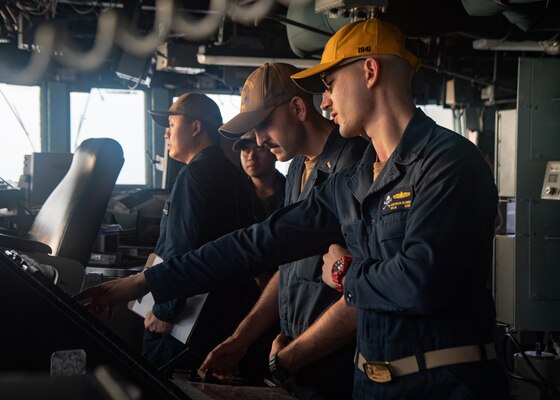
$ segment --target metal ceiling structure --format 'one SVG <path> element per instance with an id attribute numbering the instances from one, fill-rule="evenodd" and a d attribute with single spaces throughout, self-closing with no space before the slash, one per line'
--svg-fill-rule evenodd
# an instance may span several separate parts
<path id="1" fill-rule="evenodd" d="M 474 89 L 474 96 L 464 101 L 498 104 L 511 98 L 516 89 L 517 57 L 556 57 L 560 50 L 560 1 L 556 0 L 423 0 L 281 0 L 154 0 L 144 1 L 20 0 L 0 2 L 0 77 L 5 81 L 28 84 L 43 80 L 82 82 L 88 79 L 111 86 L 127 84 L 216 92 L 236 93 L 250 71 L 261 62 L 283 60 L 302 66 L 309 66 L 320 56 L 323 45 L 333 32 L 351 19 L 377 16 L 397 24 L 411 39 L 411 48 L 422 58 L 423 64 L 415 83 L 419 103 L 440 103 L 446 79 L 455 79 Z"/>

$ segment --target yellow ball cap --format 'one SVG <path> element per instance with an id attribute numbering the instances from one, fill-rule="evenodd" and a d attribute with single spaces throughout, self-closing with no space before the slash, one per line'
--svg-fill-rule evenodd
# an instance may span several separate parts
<path id="1" fill-rule="evenodd" d="M 344 26 L 333 35 L 326 44 L 319 64 L 290 76 L 298 85 L 309 92 L 323 92 L 325 88 L 320 79 L 320 74 L 334 67 L 346 59 L 358 57 L 366 57 L 372 55 L 395 55 L 403 58 L 416 70 L 420 65 L 419 59 L 405 48 L 406 37 L 399 28 L 388 22 L 377 19 L 369 19 L 364 21 L 357 21 Z"/>

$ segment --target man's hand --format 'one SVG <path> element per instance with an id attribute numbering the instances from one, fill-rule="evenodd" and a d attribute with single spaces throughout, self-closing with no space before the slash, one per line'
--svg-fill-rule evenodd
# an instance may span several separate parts
<path id="1" fill-rule="evenodd" d="M 100 314 L 106 310 L 110 319 L 112 317 L 114 308 L 117 304 L 138 298 L 148 293 L 149 289 L 145 280 L 144 273 L 139 273 L 129 277 L 111 281 L 89 288 L 74 296 L 75 301 L 88 300 L 90 301 L 84 306 L 91 312 L 95 314 Z"/>
<path id="2" fill-rule="evenodd" d="M 166 335 L 170 333 L 172 328 L 172 324 L 168 322 L 160 320 L 151 312 L 153 311 L 147 311 L 144 322 L 144 326 L 148 331 L 156 333 L 164 334 Z"/>
<path id="3" fill-rule="evenodd" d="M 287 336 L 282 333 L 279 333 L 273 342 L 271 348 L 270 355 L 269 357 L 279 352 L 285 348 L 291 341 L 291 338 Z"/>
<path id="4" fill-rule="evenodd" d="M 269 360 L 271 360 L 274 355 L 276 355 L 276 366 L 282 369 L 284 377 L 280 379 L 286 379 L 299 370 L 303 366 L 298 363 L 298 352 L 297 339 L 293 340 L 288 336 L 282 333 L 280 333 L 275 339 L 272 344 Z"/>
<path id="5" fill-rule="evenodd" d="M 201 378 L 205 378 L 208 371 L 211 371 L 212 376 L 221 381 L 226 383 L 231 382 L 240 362 L 246 354 L 249 347 L 239 339 L 233 336 L 230 336 L 210 352 L 200 367 L 198 373 Z"/>
<path id="6" fill-rule="evenodd" d="M 338 288 L 332 278 L 332 269 L 335 262 L 344 256 L 351 256 L 349 251 L 343 247 L 337 244 L 333 244 L 329 246 L 329 252 L 323 255 L 323 264 L 322 271 L 323 269 L 322 277 L 323 281 L 329 286 L 335 289 Z"/>

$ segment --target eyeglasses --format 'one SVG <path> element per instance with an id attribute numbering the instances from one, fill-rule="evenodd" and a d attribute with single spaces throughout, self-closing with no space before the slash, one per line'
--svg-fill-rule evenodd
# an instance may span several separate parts
<path id="1" fill-rule="evenodd" d="M 332 89 L 331 84 L 332 86 L 333 81 L 328 82 L 327 77 L 336 71 L 341 69 L 349 65 L 358 61 L 362 61 L 367 59 L 367 57 L 360 57 L 358 58 L 352 58 L 345 60 L 334 67 L 324 72 L 319 75 L 322 82 L 327 92 L 332 93 Z"/>

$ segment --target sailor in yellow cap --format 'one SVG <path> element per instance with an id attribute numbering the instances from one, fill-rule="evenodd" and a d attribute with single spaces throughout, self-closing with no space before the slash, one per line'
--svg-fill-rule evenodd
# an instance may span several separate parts
<path id="1" fill-rule="evenodd" d="M 321 107 L 329 112 L 339 126 L 341 135 L 349 138 L 365 131 L 372 144 L 348 183 L 354 200 L 360 204 L 361 219 L 348 226 L 345 237 L 353 236 L 355 245 L 350 247 L 354 259 L 344 282 L 345 297 L 348 305 L 358 308 L 358 343 L 354 389 L 354 398 L 481 399 L 508 398 L 507 386 L 498 366 L 493 340 L 494 304 L 486 284 L 491 268 L 493 225 L 497 201 L 492 175 L 477 148 L 462 137 L 437 125 L 413 104 L 412 76 L 421 63 L 405 46 L 406 37 L 396 26 L 378 19 L 350 23 L 338 31 L 327 43 L 320 64 L 292 76 L 295 82 L 307 91 L 324 93 Z M 335 261 L 346 254 L 332 248 L 324 267 L 324 281 L 334 287 L 338 284 Z M 353 213 L 346 211 L 338 214 L 345 221 Z M 338 201 L 338 209 L 353 204 Z"/>

